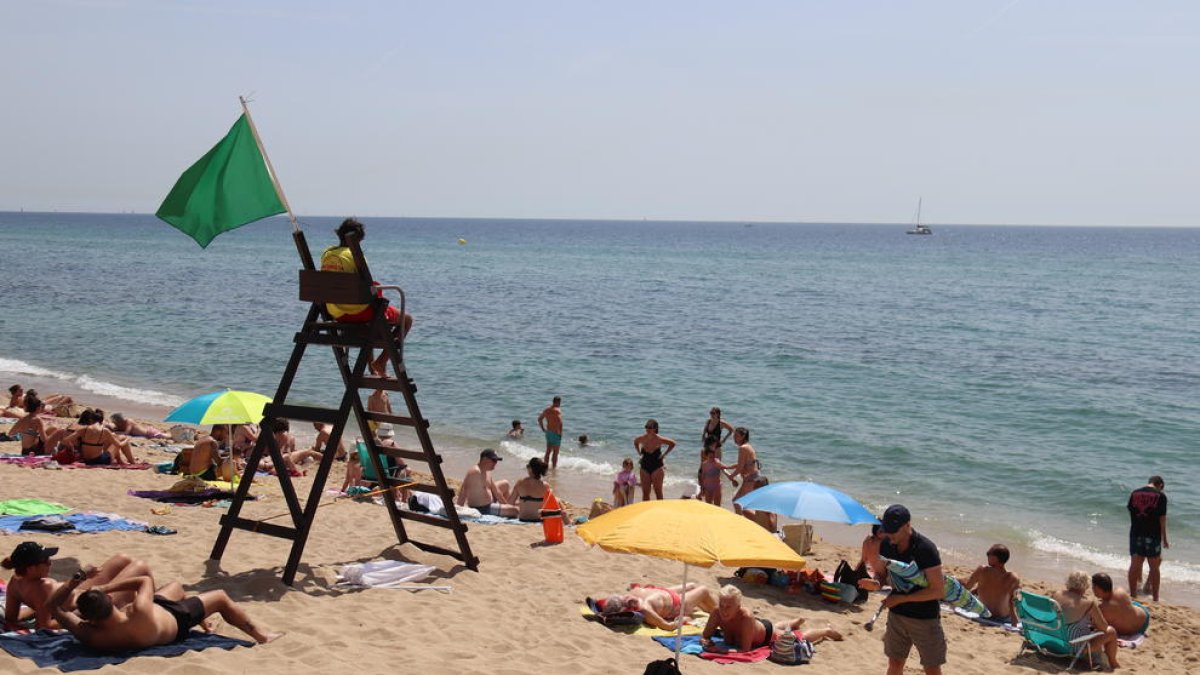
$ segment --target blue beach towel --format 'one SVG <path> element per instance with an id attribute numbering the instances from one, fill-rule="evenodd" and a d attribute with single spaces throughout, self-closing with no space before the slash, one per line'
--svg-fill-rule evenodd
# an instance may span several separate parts
<path id="1" fill-rule="evenodd" d="M 144 531 L 148 523 L 129 520 L 113 514 L 91 513 L 65 514 L 60 517 L 73 525 L 73 529 L 59 531 L 54 534 L 71 533 L 91 533 L 115 530 L 120 531 Z M 0 532 L 12 534 L 20 532 L 22 524 L 28 520 L 43 516 L 1 516 L 0 521 Z"/>
<path id="2" fill-rule="evenodd" d="M 135 651 L 108 654 L 93 651 L 85 647 L 67 632 L 40 630 L 26 635 L 8 633 L 0 634 L 0 647 L 15 657 L 32 659 L 39 668 L 56 667 L 63 672 L 98 669 L 106 665 L 115 665 L 137 656 L 150 656 L 173 657 L 192 650 L 199 651 L 214 647 L 228 650 L 238 646 L 251 647 L 254 643 L 244 640 L 193 631 L 184 641 Z"/>

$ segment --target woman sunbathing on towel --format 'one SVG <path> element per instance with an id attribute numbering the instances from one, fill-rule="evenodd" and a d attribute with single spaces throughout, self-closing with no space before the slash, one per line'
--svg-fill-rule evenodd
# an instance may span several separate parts
<path id="1" fill-rule="evenodd" d="M 656 586 L 632 584 L 627 593 L 614 595 L 594 603 L 603 615 L 629 611 L 637 611 L 643 614 L 644 623 L 663 630 L 675 630 L 683 620 L 690 617 L 698 609 L 711 613 L 717 607 L 717 596 L 713 589 L 692 582 L 685 586 L 660 587 Z"/>
<path id="2" fill-rule="evenodd" d="M 143 424 L 130 420 L 126 419 L 122 413 L 117 412 L 111 415 L 112 427 L 112 431 L 128 436 L 134 436 L 154 439 L 167 437 L 166 433 L 148 424 Z"/>
<path id="3" fill-rule="evenodd" d="M 723 586 L 720 591 L 717 609 L 711 614 L 702 634 L 701 645 L 705 651 L 724 653 L 733 652 L 748 652 L 771 644 L 777 631 L 795 631 L 805 622 L 803 618 L 774 622 L 756 617 L 742 605 L 742 593 L 736 586 Z M 801 637 L 815 644 L 826 639 L 840 641 L 844 637 L 831 627 L 807 631 Z M 717 646 L 712 639 L 719 628 L 726 646 Z"/>
<path id="4" fill-rule="evenodd" d="M 47 548 L 31 541 L 18 544 L 9 557 L 3 560 L 2 567 L 16 571 L 6 589 L 4 622 L 8 629 L 15 629 L 18 622 L 31 617 L 36 618 L 36 628 L 59 628 L 46 601 L 62 583 L 49 577 L 51 562 L 50 558 L 58 552 L 58 548 Z M 68 606 L 73 608 L 75 600 L 79 594 L 96 585 L 150 574 L 148 566 L 142 561 L 136 561 L 122 553 L 108 559 L 97 571 L 96 575 L 84 583 L 68 600 Z M 133 601 L 133 592 L 116 594 L 118 601 L 129 602 Z"/>

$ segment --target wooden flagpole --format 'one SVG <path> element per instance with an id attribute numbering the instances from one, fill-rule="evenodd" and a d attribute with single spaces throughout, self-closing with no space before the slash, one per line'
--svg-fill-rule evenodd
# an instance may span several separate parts
<path id="1" fill-rule="evenodd" d="M 240 102 L 258 148 L 264 159 L 276 193 L 286 210 L 293 227 L 293 232 L 300 232 L 300 227 L 280 184 L 275 171 L 256 128 L 245 98 L 239 95 Z"/>

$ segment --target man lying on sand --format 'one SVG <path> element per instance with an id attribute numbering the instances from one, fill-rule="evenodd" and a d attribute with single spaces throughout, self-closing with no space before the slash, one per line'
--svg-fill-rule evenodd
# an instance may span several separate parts
<path id="1" fill-rule="evenodd" d="M 36 628 L 57 628 L 48 601 L 50 597 L 63 583 L 50 578 L 51 559 L 60 549 L 43 547 L 36 542 L 28 541 L 18 545 L 0 565 L 15 572 L 6 590 L 4 622 L 11 630 L 18 622 L 31 616 L 36 618 Z M 149 574 L 149 567 L 143 561 L 135 561 L 125 554 L 117 554 L 106 561 L 91 578 L 81 583 L 77 590 L 83 592 L 95 585 Z M 114 596 L 120 601 L 131 602 L 134 596 L 132 592 Z M 77 593 L 65 599 L 64 606 L 74 609 Z M 22 605 L 29 609 L 26 613 L 22 611 Z"/>
<path id="2" fill-rule="evenodd" d="M 70 581 L 56 589 L 49 601 L 54 617 L 83 644 L 96 650 L 115 652 L 168 644 L 186 639 L 192 627 L 208 630 L 204 619 L 218 612 L 226 622 L 244 632 L 260 644 L 273 641 L 284 634 L 264 632 L 222 591 L 211 591 L 185 598 L 182 586 L 176 581 L 156 591 L 150 576 L 139 576 L 107 584 L 100 584 L 79 595 L 76 612 L 66 610 L 63 605 L 78 587 L 97 573 L 95 567 L 77 572 Z M 134 601 L 118 607 L 109 594 L 128 591 L 135 592 Z"/>
<path id="3" fill-rule="evenodd" d="M 1017 624 L 1014 596 L 1020 585 L 1019 576 L 1005 568 L 1010 556 L 1008 549 L 1003 544 L 995 544 L 987 550 L 987 565 L 978 567 L 963 585 L 977 596 L 991 613 L 991 618 L 1001 623 Z"/>
<path id="4" fill-rule="evenodd" d="M 803 618 L 774 622 L 756 617 L 742 605 L 742 593 L 736 586 L 721 586 L 717 608 L 710 616 L 701 637 L 701 644 L 705 651 L 722 653 L 751 651 L 771 644 L 776 631 L 795 631 L 805 622 Z M 815 644 L 826 639 L 841 641 L 844 637 L 831 627 L 807 631 L 801 637 Z M 719 629 L 726 646 L 718 646 L 711 639 Z"/>
<path id="5" fill-rule="evenodd" d="M 615 595 L 589 603 L 602 614 L 610 614 L 627 611 L 642 612 L 644 623 L 653 627 L 665 630 L 674 630 L 678 628 L 681 621 L 689 617 L 698 609 L 711 613 L 716 608 L 717 600 L 716 594 L 712 589 L 692 582 L 685 587 L 680 585 L 667 587 L 632 585 L 627 593 Z"/>
<path id="6" fill-rule="evenodd" d="M 1127 636 L 1146 633 L 1150 624 L 1150 615 L 1145 606 L 1134 601 L 1124 588 L 1114 588 L 1111 577 L 1104 573 L 1096 573 L 1091 576 L 1093 593 L 1099 602 L 1099 609 L 1104 618 L 1116 631 L 1118 635 Z"/>

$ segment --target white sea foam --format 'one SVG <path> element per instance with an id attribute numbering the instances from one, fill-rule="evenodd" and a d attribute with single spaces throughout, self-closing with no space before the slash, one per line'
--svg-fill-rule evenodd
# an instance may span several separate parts
<path id="1" fill-rule="evenodd" d="M 68 380 L 73 379 L 70 375 L 47 369 L 18 360 L 5 358 L 0 358 L 0 372 L 9 373 L 16 375 L 28 375 Z"/>
<path id="2" fill-rule="evenodd" d="M 1029 530 L 1030 546 L 1036 550 L 1058 556 L 1070 557 L 1087 563 L 1112 569 L 1123 569 L 1129 566 L 1129 556 L 1119 553 L 1102 551 L 1086 545 L 1060 539 L 1035 530 Z M 1190 583 L 1200 583 L 1200 566 L 1190 563 L 1168 560 L 1163 561 L 1160 571 L 1163 580 Z"/>
<path id="3" fill-rule="evenodd" d="M 177 396 L 153 390 L 129 387 L 93 378 L 86 375 L 76 375 L 52 370 L 14 359 L 0 358 L 0 373 L 16 376 L 29 376 L 59 380 L 89 392 L 137 403 L 170 407 L 175 407 L 183 403 L 185 399 Z"/>
<path id="4" fill-rule="evenodd" d="M 76 384 L 84 389 L 95 393 L 138 403 L 176 407 L 182 404 L 186 400 L 180 397 L 153 390 L 128 387 L 94 379 L 87 376 L 80 376 L 73 379 Z"/>

